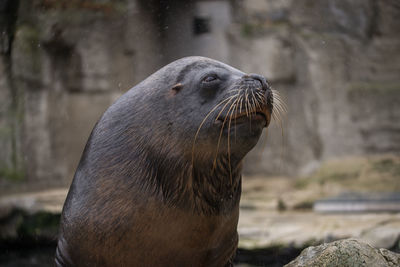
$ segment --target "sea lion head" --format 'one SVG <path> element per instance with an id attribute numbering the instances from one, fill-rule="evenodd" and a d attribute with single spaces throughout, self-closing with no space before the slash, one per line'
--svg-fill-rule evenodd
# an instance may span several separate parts
<path id="1" fill-rule="evenodd" d="M 205 57 L 187 57 L 173 62 L 161 69 L 125 94 L 118 102 L 120 120 L 125 116 L 125 126 L 138 141 L 143 141 L 143 145 L 150 145 L 169 154 L 180 155 L 187 159 L 198 161 L 207 161 L 216 157 L 229 154 L 240 161 L 256 144 L 263 129 L 269 125 L 273 106 L 273 97 L 271 89 L 265 78 L 256 74 L 247 74 L 226 64 Z"/>

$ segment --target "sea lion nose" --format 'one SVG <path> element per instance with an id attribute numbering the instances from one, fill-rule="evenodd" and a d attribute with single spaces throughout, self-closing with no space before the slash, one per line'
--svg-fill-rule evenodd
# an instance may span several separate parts
<path id="1" fill-rule="evenodd" d="M 269 89 L 269 85 L 265 77 L 262 76 L 258 74 L 247 74 L 243 76 L 243 79 L 251 79 L 259 81 L 261 84 L 261 88 L 263 91 L 267 91 Z"/>

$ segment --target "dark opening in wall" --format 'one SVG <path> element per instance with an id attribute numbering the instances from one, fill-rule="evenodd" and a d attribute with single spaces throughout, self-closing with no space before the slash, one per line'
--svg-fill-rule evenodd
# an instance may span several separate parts
<path id="1" fill-rule="evenodd" d="M 211 32 L 210 19 L 211 18 L 203 17 L 194 17 L 193 22 L 193 31 L 195 35 L 198 35 Z"/>

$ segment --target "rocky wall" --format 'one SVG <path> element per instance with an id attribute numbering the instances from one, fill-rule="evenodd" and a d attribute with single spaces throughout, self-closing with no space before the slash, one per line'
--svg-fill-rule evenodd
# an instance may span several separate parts
<path id="1" fill-rule="evenodd" d="M 3 60 L 0 64 L 1 71 L 7 75 L 1 76 L 0 81 L 2 107 L 0 119 L 0 128 L 4 133 L 0 139 L 1 153 L 1 162 L 5 167 L 0 179 L 0 191 L 11 192 L 69 185 L 89 134 L 95 123 L 108 106 L 121 94 L 155 70 L 160 66 L 159 45 L 157 38 L 158 25 L 153 21 L 147 2 L 125 1 L 57 1 L 45 0 L 27 1 L 21 0 L 15 12 L 15 25 L 8 35 L 13 37 L 13 42 L 8 51 L 2 56 Z M 8 5 L 14 1 L 1 1 Z M 15 166 L 18 159 L 19 166 Z"/>
<path id="2" fill-rule="evenodd" d="M 283 138 L 280 127 L 272 126 L 265 147 L 259 147 L 248 157 L 246 170 L 250 173 L 278 173 L 283 171 L 295 174 L 307 174 L 316 168 L 322 160 L 347 155 L 365 155 L 381 153 L 399 153 L 400 135 L 400 111 L 398 105 L 400 98 L 400 38 L 398 34 L 400 25 L 400 5 L 396 0 L 368 1 L 333 0 L 329 1 L 305 0 L 296 1 L 250 0 L 237 2 L 239 12 L 230 30 L 230 37 L 232 41 L 232 63 L 247 71 L 262 73 L 270 80 L 272 85 L 281 92 L 286 100 L 289 110 L 283 125 Z"/>

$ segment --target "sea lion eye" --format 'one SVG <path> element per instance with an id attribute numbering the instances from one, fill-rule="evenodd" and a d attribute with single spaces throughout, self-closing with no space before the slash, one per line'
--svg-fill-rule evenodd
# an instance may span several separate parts
<path id="1" fill-rule="evenodd" d="M 204 78 L 203 78 L 202 82 L 207 83 L 215 81 L 219 78 L 218 77 L 217 75 L 208 75 Z"/>

